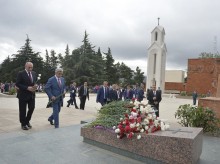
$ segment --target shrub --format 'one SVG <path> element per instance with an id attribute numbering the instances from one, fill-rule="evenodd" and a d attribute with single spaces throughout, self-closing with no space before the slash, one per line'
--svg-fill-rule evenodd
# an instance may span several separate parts
<path id="1" fill-rule="evenodd" d="M 9 91 L 10 92 L 7 94 L 12 95 L 16 94 L 16 90 L 13 86 Z"/>
<path id="2" fill-rule="evenodd" d="M 186 91 L 181 91 L 180 95 L 182 96 L 186 96 Z"/>
<path id="3" fill-rule="evenodd" d="M 184 105 L 180 105 L 178 109 L 175 114 L 175 118 L 180 119 L 180 122 L 177 122 L 183 126 L 188 127 L 202 127 L 204 132 L 209 132 L 213 134 L 215 134 L 219 133 L 219 129 L 220 119 L 216 117 L 216 115 L 214 111 L 208 108 L 192 106 L 190 104 L 186 104 Z"/>

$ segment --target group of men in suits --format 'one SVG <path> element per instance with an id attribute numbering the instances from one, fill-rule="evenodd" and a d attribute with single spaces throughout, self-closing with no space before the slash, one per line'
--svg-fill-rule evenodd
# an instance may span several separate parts
<path id="1" fill-rule="evenodd" d="M 30 123 L 31 118 L 35 108 L 35 92 L 37 88 L 37 78 L 36 74 L 33 70 L 33 63 L 31 62 L 26 62 L 25 64 L 25 68 L 24 70 L 19 72 L 17 76 L 16 83 L 17 93 L 17 97 L 19 100 L 19 118 L 21 125 L 21 129 L 26 130 L 32 129 L 32 125 Z M 59 113 L 63 104 L 63 99 L 65 95 L 66 91 L 65 84 L 65 79 L 62 77 L 63 73 L 63 69 L 58 67 L 55 71 L 55 75 L 49 78 L 45 86 L 45 91 L 49 98 L 49 104 L 52 106 L 53 110 L 52 114 L 49 116 L 48 120 L 50 124 L 55 126 L 55 128 L 59 128 Z M 84 84 L 79 90 L 80 105 L 80 109 L 84 110 L 86 99 L 87 97 L 89 100 L 89 90 L 87 84 L 87 82 L 84 82 Z M 74 82 L 71 94 L 76 94 L 75 86 Z M 75 104 L 75 107 L 78 108 L 75 99 L 71 99 L 70 104 L 72 100 Z M 27 109 L 28 106 L 28 111 Z"/>
<path id="2" fill-rule="evenodd" d="M 123 93 L 121 89 L 117 84 L 113 84 L 111 90 L 108 86 L 108 82 L 106 81 L 104 81 L 102 86 L 99 88 L 96 99 L 96 102 L 101 104 L 102 106 L 108 103 L 113 101 L 122 100 Z"/>

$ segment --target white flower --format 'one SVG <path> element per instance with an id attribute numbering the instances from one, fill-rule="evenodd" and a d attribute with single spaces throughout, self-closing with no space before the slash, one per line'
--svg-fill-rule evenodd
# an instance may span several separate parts
<path id="1" fill-rule="evenodd" d="M 117 135 L 117 138 L 120 139 L 120 135 Z"/>
<path id="2" fill-rule="evenodd" d="M 149 121 L 146 117 L 144 120 L 144 123 L 149 124 Z"/>
<path id="3" fill-rule="evenodd" d="M 149 128 L 148 126 L 145 126 L 145 127 L 146 132 Z"/>
<path id="4" fill-rule="evenodd" d="M 139 134 L 137 137 L 137 139 L 141 139 L 141 135 Z"/>
<path id="5" fill-rule="evenodd" d="M 137 113 L 135 112 L 131 112 L 131 114 L 133 117 L 137 117 Z"/>
<path id="6" fill-rule="evenodd" d="M 141 102 L 135 101 L 134 104 L 137 108 L 138 107 L 140 103 Z"/>
<path id="7" fill-rule="evenodd" d="M 164 121 L 163 123 L 161 120 L 161 130 L 164 131 L 166 130 L 165 127 Z"/>
<path id="8" fill-rule="evenodd" d="M 144 131 L 144 129 L 141 129 L 140 132 L 143 133 Z"/>
<path id="9" fill-rule="evenodd" d="M 139 127 L 141 125 L 138 123 L 137 122 L 136 127 Z"/>
<path id="10" fill-rule="evenodd" d="M 116 128 L 116 126 L 113 126 L 114 131 Z"/>
<path id="11" fill-rule="evenodd" d="M 37 77 L 37 81 L 38 80 L 42 79 L 39 77 L 41 76 Z"/>
<path id="12" fill-rule="evenodd" d="M 120 129 L 116 128 L 118 129 L 115 129 L 115 133 L 120 133 Z"/>
<path id="13" fill-rule="evenodd" d="M 124 120 L 122 119 L 124 118 L 120 118 L 120 121 Z"/>
<path id="14" fill-rule="evenodd" d="M 135 123 L 131 124 L 130 123 L 130 128 L 134 128 L 135 127 Z"/>
<path id="15" fill-rule="evenodd" d="M 148 114 L 148 119 L 152 119 L 153 118 L 152 114 Z"/>
<path id="16" fill-rule="evenodd" d="M 131 102 L 130 100 L 130 104 L 133 104 L 132 100 Z"/>
<path id="17" fill-rule="evenodd" d="M 38 74 L 39 77 L 41 77 L 41 74 Z"/>

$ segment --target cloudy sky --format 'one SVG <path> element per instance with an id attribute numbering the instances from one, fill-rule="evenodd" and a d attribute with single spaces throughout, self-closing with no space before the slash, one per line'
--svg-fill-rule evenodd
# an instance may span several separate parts
<path id="1" fill-rule="evenodd" d="M 109 46 L 112 52 L 113 57 L 116 61 L 123 62 L 133 69 L 139 66 L 146 75 L 147 65 L 147 48 L 150 46 L 151 32 L 157 25 L 157 18 L 160 17 L 160 25 L 164 27 L 166 33 L 165 40 L 168 50 L 167 54 L 166 69 L 180 69 L 185 70 L 187 67 L 187 58 L 197 58 L 201 52 L 214 52 L 219 50 L 220 34 L 220 0 L 34 0 L 0 0 L 0 63 L 8 56 L 15 53 L 24 45 L 27 33 L 31 41 L 31 45 L 35 52 L 41 52 L 41 56 L 44 57 L 46 48 L 49 52 L 52 48 L 58 53 L 64 54 L 67 43 L 71 51 L 81 45 L 85 29 L 89 35 L 90 42 L 97 48 L 100 47 L 103 52 L 107 52 Z"/>

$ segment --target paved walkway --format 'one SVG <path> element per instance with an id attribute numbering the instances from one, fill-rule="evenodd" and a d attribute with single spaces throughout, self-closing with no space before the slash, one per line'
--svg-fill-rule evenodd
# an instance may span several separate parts
<path id="1" fill-rule="evenodd" d="M 26 131 L 20 129 L 20 124 L 18 120 L 18 100 L 13 96 L 6 96 L 0 95 L 0 164 L 30 164 L 47 163 L 67 164 L 71 163 L 82 164 L 112 164 L 117 163 L 124 164 L 138 164 L 142 163 L 129 158 L 118 155 L 111 152 L 100 149 L 82 142 L 82 138 L 80 135 L 80 121 L 95 118 L 97 111 L 101 106 L 95 102 L 95 95 L 90 95 L 90 100 L 86 102 L 85 111 L 75 109 L 72 105 L 69 109 L 66 106 L 66 101 L 70 98 L 66 96 L 64 106 L 61 111 L 60 116 L 60 128 L 56 129 L 46 120 L 51 113 L 51 109 L 45 107 L 49 98 L 44 94 L 37 94 L 36 103 L 36 107 L 31 122 L 33 129 Z M 180 126 L 174 116 L 175 111 L 178 109 L 179 105 L 186 104 L 191 104 L 193 100 L 184 99 L 169 98 L 169 95 L 164 95 L 161 103 L 160 104 L 160 112 L 161 118 L 167 119 L 171 126 L 172 127 Z M 204 135 L 203 152 L 200 159 L 201 164 L 211 163 L 215 164 L 220 162 L 219 154 L 220 150 L 220 138 L 205 136 Z M 77 102 L 79 105 L 79 101 L 77 98 Z"/>

